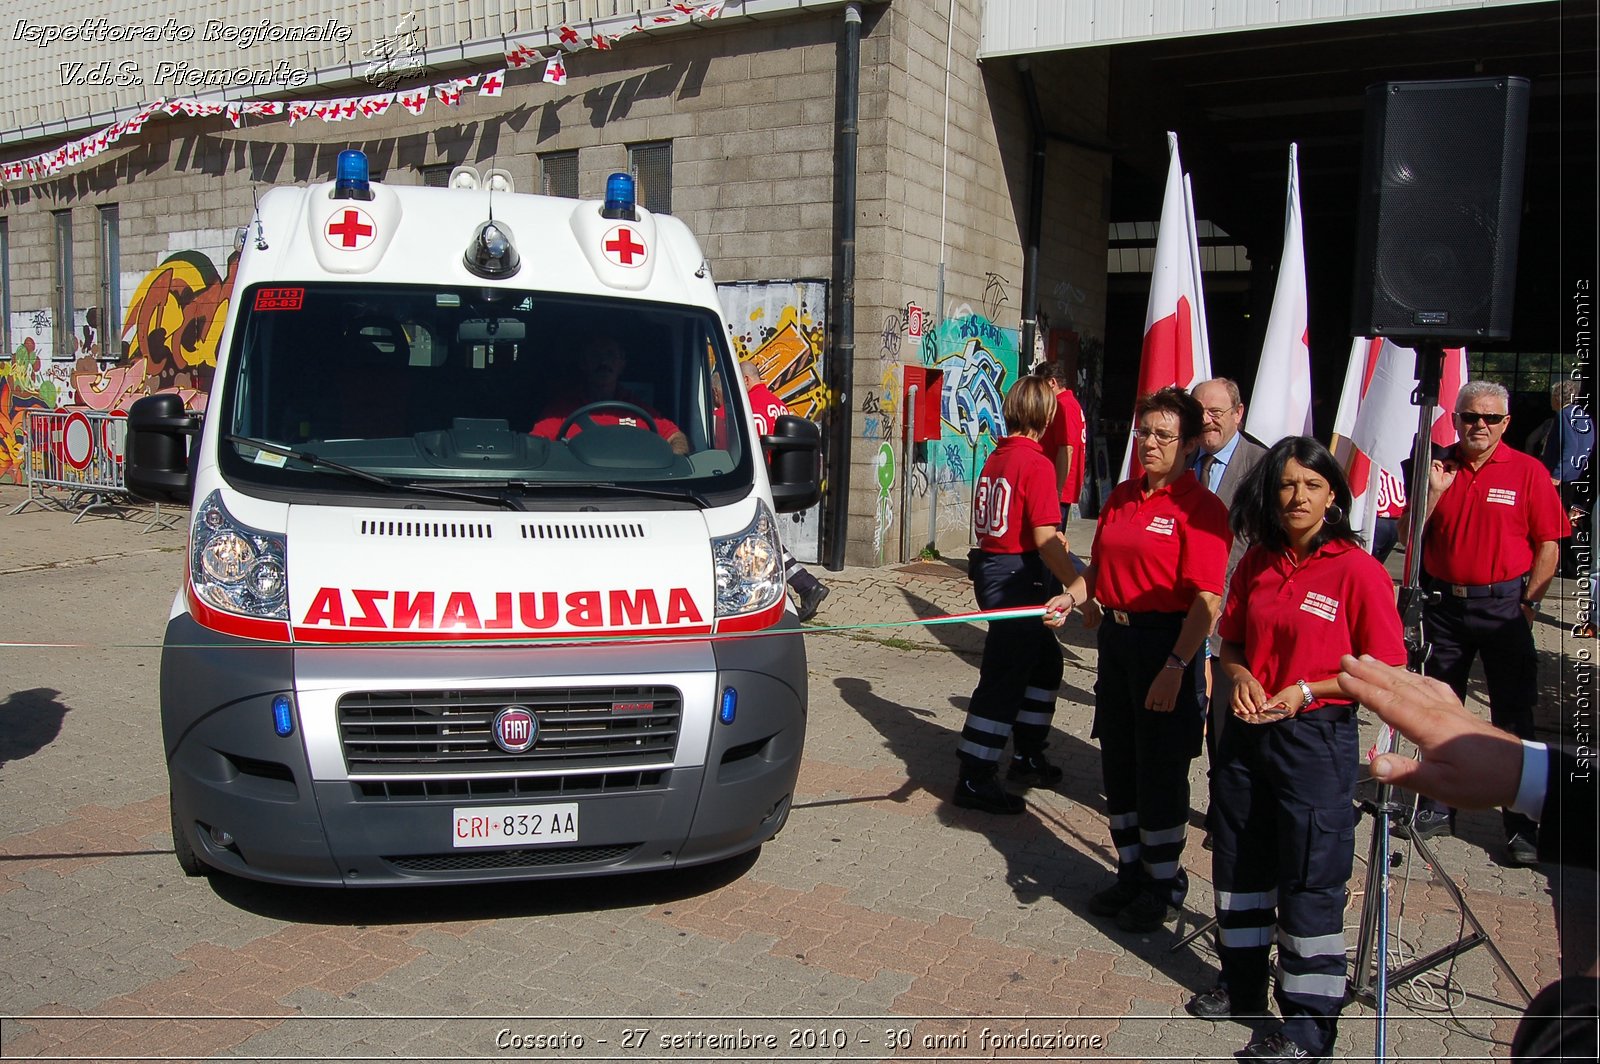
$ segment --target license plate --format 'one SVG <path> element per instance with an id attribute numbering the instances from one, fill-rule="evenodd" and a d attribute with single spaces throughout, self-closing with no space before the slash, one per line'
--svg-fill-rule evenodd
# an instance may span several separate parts
<path id="1" fill-rule="evenodd" d="M 453 847 L 496 847 L 533 845 L 578 841 L 578 803 L 534 805 L 482 807 L 458 807 L 453 810 Z"/>

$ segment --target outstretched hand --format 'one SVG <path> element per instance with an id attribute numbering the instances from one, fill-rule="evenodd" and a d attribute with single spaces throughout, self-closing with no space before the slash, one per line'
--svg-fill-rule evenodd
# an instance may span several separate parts
<path id="1" fill-rule="evenodd" d="M 1381 782 L 1404 787 L 1459 808 L 1484 808 L 1507 805 L 1515 801 L 1521 780 L 1522 752 L 1520 739 L 1470 714 L 1447 685 L 1383 663 L 1370 656 L 1341 658 L 1340 688 L 1417 745 L 1422 760 L 1382 753 L 1371 762 L 1371 774 Z"/>

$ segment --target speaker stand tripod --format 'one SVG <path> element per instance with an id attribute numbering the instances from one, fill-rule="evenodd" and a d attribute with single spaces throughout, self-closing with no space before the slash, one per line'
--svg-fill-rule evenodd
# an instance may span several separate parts
<path id="1" fill-rule="evenodd" d="M 1500 970 L 1510 978 L 1526 1005 L 1532 998 L 1469 907 L 1457 885 L 1443 869 L 1424 840 L 1412 834 L 1411 841 L 1451 897 L 1472 933 L 1391 973 L 1387 957 L 1390 849 L 1390 817 L 1409 813 L 1395 804 L 1389 785 L 1381 785 L 1375 801 L 1365 808 L 1374 818 L 1360 926 L 1348 996 L 1376 1008 L 1376 1060 L 1386 1060 L 1387 989 L 1390 981 L 1404 982 L 1475 947 L 1485 944 Z M 1440 340 L 1423 340 L 1416 346 L 1416 376 L 1419 382 L 1411 400 L 1418 408 L 1418 427 L 1413 443 L 1411 477 L 1406 491 L 1410 513 L 1426 512 L 1432 456 L 1431 429 L 1443 369 L 1444 347 Z M 1428 593 L 1421 587 L 1422 538 L 1420 522 L 1410 536 L 1414 547 L 1406 553 L 1406 581 L 1399 592 L 1398 602 L 1411 670 L 1423 676 L 1431 650 L 1424 632 L 1423 615 Z"/>

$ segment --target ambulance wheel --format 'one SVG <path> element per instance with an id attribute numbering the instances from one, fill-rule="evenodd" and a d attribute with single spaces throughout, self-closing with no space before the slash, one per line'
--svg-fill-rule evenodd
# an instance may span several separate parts
<path id="1" fill-rule="evenodd" d="M 184 874 L 189 877 L 199 877 L 206 873 L 206 866 L 199 858 L 181 827 L 169 796 L 169 807 L 175 857 Z"/>

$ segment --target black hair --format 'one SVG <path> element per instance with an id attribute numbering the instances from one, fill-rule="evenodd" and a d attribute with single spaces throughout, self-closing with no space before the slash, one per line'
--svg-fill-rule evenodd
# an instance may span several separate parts
<path id="1" fill-rule="evenodd" d="M 1033 368 L 1031 374 L 1047 381 L 1054 381 L 1063 388 L 1069 388 L 1072 382 L 1070 373 L 1064 360 L 1042 361 Z"/>
<path id="2" fill-rule="evenodd" d="M 1328 516 L 1309 544 L 1311 551 L 1335 539 L 1360 544 L 1361 540 L 1350 524 L 1351 491 L 1342 467 L 1327 447 L 1309 436 L 1286 437 L 1273 446 L 1240 484 L 1233 504 L 1230 522 L 1235 535 L 1271 550 L 1282 550 L 1288 548 L 1288 535 L 1282 527 L 1278 491 L 1289 458 L 1325 479 L 1332 489 L 1334 505 L 1340 510 L 1338 522 Z"/>
<path id="3" fill-rule="evenodd" d="M 1199 438 L 1203 430 L 1203 407 L 1186 389 L 1174 386 L 1168 386 L 1138 398 L 1135 411 L 1135 427 L 1145 414 L 1155 411 L 1171 412 L 1178 419 L 1181 440 L 1186 443 Z"/>

